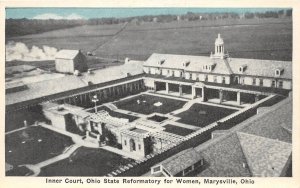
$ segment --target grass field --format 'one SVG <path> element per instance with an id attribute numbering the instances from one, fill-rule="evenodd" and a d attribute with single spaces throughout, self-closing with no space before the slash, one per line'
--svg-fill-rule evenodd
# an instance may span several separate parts
<path id="1" fill-rule="evenodd" d="M 47 121 L 46 117 L 43 115 L 42 108 L 41 106 L 37 106 L 30 108 L 26 109 L 26 108 L 18 110 L 19 111 L 14 111 L 6 113 L 5 114 L 5 132 L 6 132 L 20 128 L 24 127 L 24 120 L 28 121 L 27 122 L 27 125 L 32 125 L 36 122 L 34 121 L 41 121 L 39 122 L 45 121 L 43 122 Z"/>
<path id="2" fill-rule="evenodd" d="M 229 51 L 232 57 L 251 58 L 265 59 L 288 60 L 292 60 L 292 19 L 227 19 L 227 20 L 183 22 L 185 21 L 166 23 L 143 23 L 140 25 L 128 24 L 124 31 L 120 32 L 117 36 L 113 36 L 122 28 L 122 24 L 115 25 L 83 26 L 60 30 L 52 31 L 40 34 L 11 38 L 7 38 L 6 41 L 10 40 L 23 42 L 29 46 L 35 45 L 40 47 L 44 45 L 60 48 L 81 49 L 86 52 L 95 49 L 96 55 L 101 57 L 116 58 L 122 59 L 126 57 L 143 60 L 147 59 L 149 55 L 155 52 L 160 53 L 168 53 L 194 55 L 207 55 L 214 50 L 214 40 L 219 32 L 225 40 L 225 51 Z M 105 42 L 106 44 L 101 47 Z"/>
<path id="3" fill-rule="evenodd" d="M 41 172 L 38 176 L 103 176 L 109 173 L 117 168 L 117 167 L 128 164 L 132 159 L 126 159 L 121 156 L 102 149 L 96 148 L 98 149 L 81 147 L 77 151 L 75 155 L 73 155 L 67 159 L 58 162 L 43 168 L 42 168 Z"/>
<path id="4" fill-rule="evenodd" d="M 176 126 L 169 124 L 168 124 L 164 126 L 165 130 L 163 131 L 175 134 L 182 136 L 185 136 L 192 133 L 193 132 L 195 131 L 190 129 L 189 129 Z"/>
<path id="5" fill-rule="evenodd" d="M 49 130 L 42 127 L 31 127 L 23 131 L 23 130 L 15 132 L 5 136 L 5 161 L 10 164 L 14 166 L 25 164 L 35 164 L 58 155 L 69 145 L 73 144 L 72 139 L 68 137 Z"/>
<path id="6" fill-rule="evenodd" d="M 141 95 L 134 97 L 117 102 L 115 104 L 118 108 L 134 112 L 149 115 L 147 114 L 151 114 L 155 112 L 157 113 L 166 114 L 182 107 L 186 102 L 172 99 L 149 95 Z M 155 106 L 154 104 L 158 102 L 160 102 L 163 104 L 160 106 Z M 138 104 L 137 100 L 141 102 Z"/>
<path id="7" fill-rule="evenodd" d="M 224 108 L 213 106 L 206 105 L 202 104 L 194 104 L 190 109 L 179 114 L 175 116 L 182 118 L 177 121 L 179 122 L 196 126 L 200 127 L 204 127 L 214 122 L 235 112 L 237 110 L 235 110 Z"/>

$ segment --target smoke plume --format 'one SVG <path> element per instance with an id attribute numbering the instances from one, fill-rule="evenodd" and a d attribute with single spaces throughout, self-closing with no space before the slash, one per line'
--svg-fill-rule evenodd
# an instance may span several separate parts
<path id="1" fill-rule="evenodd" d="M 56 48 L 47 46 L 42 46 L 44 47 L 40 48 L 36 46 L 32 46 L 32 48 L 28 48 L 26 45 L 26 44 L 19 42 L 15 42 L 11 41 L 6 44 L 6 61 L 20 60 L 21 61 L 37 61 L 50 60 L 54 60 L 55 58 L 55 56 L 58 50 Z"/>

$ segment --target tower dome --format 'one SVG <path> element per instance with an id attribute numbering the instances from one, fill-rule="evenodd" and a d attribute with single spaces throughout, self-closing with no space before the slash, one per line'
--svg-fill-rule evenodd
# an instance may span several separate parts
<path id="1" fill-rule="evenodd" d="M 224 57 L 224 43 L 223 39 L 222 39 L 220 34 L 218 34 L 218 36 L 215 41 L 215 52 L 213 56 L 210 57 L 219 58 L 223 59 Z"/>
<path id="2" fill-rule="evenodd" d="M 223 39 L 222 39 L 220 34 L 218 34 L 218 38 L 216 38 L 215 43 L 215 45 L 224 45 L 224 43 Z"/>

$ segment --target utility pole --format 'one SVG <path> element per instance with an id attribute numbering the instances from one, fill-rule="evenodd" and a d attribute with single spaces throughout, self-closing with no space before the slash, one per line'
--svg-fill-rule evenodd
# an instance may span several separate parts
<path id="1" fill-rule="evenodd" d="M 97 97 L 97 95 L 94 95 L 92 99 L 92 102 L 96 103 L 95 104 L 95 113 L 97 113 L 97 103 L 99 100 Z"/>

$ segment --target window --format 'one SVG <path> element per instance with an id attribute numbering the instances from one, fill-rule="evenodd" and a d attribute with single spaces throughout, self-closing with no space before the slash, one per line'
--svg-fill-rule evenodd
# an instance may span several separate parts
<path id="1" fill-rule="evenodd" d="M 205 80 L 203 81 L 208 82 L 208 75 L 205 75 Z"/>
<path id="2" fill-rule="evenodd" d="M 138 147 L 140 151 L 141 149 L 141 145 L 139 143 Z"/>
<path id="3" fill-rule="evenodd" d="M 214 82 L 217 82 L 217 76 L 214 76 L 213 78 Z"/>
<path id="4" fill-rule="evenodd" d="M 130 144 L 130 151 L 136 151 L 136 145 L 134 140 L 132 139 L 131 138 L 129 142 Z"/>
<path id="5" fill-rule="evenodd" d="M 252 83 L 252 85 L 256 85 L 256 78 L 253 78 Z"/>
<path id="6" fill-rule="evenodd" d="M 238 84 L 239 82 L 239 77 L 237 76 L 235 76 L 234 81 L 235 84 Z"/>
<path id="7" fill-rule="evenodd" d="M 244 78 L 240 78 L 240 84 L 244 84 Z"/>
<path id="8" fill-rule="evenodd" d="M 171 177 L 172 175 L 163 168 L 163 172 L 168 176 Z"/>
<path id="9" fill-rule="evenodd" d="M 263 79 L 259 79 L 259 85 L 262 86 L 263 86 Z"/>
<path id="10" fill-rule="evenodd" d="M 278 87 L 281 88 L 283 88 L 283 81 L 281 79 L 278 83 Z"/>
<path id="11" fill-rule="evenodd" d="M 276 85 L 276 81 L 274 80 L 272 80 L 271 87 L 275 87 Z"/>
<path id="12" fill-rule="evenodd" d="M 183 74 L 180 70 L 180 77 L 183 77 Z"/>
<path id="13" fill-rule="evenodd" d="M 222 83 L 225 84 L 226 82 L 226 81 L 225 77 L 222 77 Z"/>
<path id="14" fill-rule="evenodd" d="M 127 145 L 127 141 L 125 139 L 124 141 L 124 145 Z"/>
<path id="15" fill-rule="evenodd" d="M 191 166 L 189 167 L 185 169 L 184 168 L 183 174 L 185 175 L 192 171 L 193 169 L 193 167 Z"/>
<path id="16" fill-rule="evenodd" d="M 159 166 L 152 168 L 153 172 L 160 172 L 161 171 L 161 167 Z"/>

